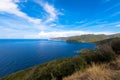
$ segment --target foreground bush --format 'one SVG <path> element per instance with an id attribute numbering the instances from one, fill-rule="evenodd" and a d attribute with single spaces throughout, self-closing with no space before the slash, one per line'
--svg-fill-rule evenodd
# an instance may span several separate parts
<path id="1" fill-rule="evenodd" d="M 111 46 L 113 50 L 113 52 L 114 50 L 116 54 L 120 54 L 120 38 L 115 40 L 114 39 L 111 43 Z"/>
<path id="2" fill-rule="evenodd" d="M 120 75 L 119 77 L 120 71 L 120 56 L 118 56 L 117 59 L 108 63 L 102 64 L 93 64 L 90 66 L 88 66 L 90 67 L 85 70 L 83 71 L 78 71 L 73 74 L 70 76 L 63 78 L 63 80 L 120 80 Z"/>
<path id="3" fill-rule="evenodd" d="M 38 73 L 38 71 L 35 73 L 39 75 L 36 77 L 39 77 L 35 79 L 37 80 L 42 80 L 40 79 L 45 80 L 51 80 L 53 77 L 57 79 L 58 80 L 60 80 L 64 77 L 71 74 L 77 70 L 79 70 L 84 69 L 86 65 L 84 60 L 80 57 L 75 57 L 67 59 L 62 59 L 57 61 L 48 63 L 42 70 L 40 69 Z"/>
<path id="4" fill-rule="evenodd" d="M 86 62 L 87 62 L 87 64 L 90 64 L 94 62 L 94 63 L 103 63 L 103 62 L 109 62 L 109 61 L 115 60 L 116 56 L 115 53 L 113 51 L 110 51 L 110 50 L 106 51 L 106 50 L 98 50 L 97 48 L 96 50 L 89 50 L 88 48 L 87 50 L 86 49 L 80 53 L 80 56 L 83 57 L 83 59 L 85 59 Z M 85 50 L 86 50 L 86 51 Z"/>

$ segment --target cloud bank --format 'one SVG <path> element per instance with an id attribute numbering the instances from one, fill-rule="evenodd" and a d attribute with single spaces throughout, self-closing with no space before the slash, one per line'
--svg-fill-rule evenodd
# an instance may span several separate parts
<path id="1" fill-rule="evenodd" d="M 79 35 L 90 34 L 104 34 L 109 35 L 114 33 L 108 32 L 96 32 L 82 31 L 63 31 L 57 32 L 59 31 L 46 32 L 43 31 L 38 34 L 39 38 L 49 38 L 62 37 L 66 37 Z"/>
<path id="2" fill-rule="evenodd" d="M 27 14 L 21 11 L 20 10 L 18 7 L 17 3 L 21 2 L 19 1 L 21 0 L 0 0 L 0 12 L 5 13 L 7 13 L 15 15 L 19 17 L 21 17 L 27 20 L 36 24 L 40 23 L 41 21 L 41 19 L 37 19 L 29 17 Z"/>

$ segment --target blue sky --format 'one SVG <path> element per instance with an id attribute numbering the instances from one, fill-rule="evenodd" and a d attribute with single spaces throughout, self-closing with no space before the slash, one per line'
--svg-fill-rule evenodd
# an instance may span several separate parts
<path id="1" fill-rule="evenodd" d="M 0 38 L 43 38 L 58 37 L 62 37 L 78 35 L 87 34 L 108 34 L 119 33 L 120 31 L 120 0 L 0 0 Z"/>

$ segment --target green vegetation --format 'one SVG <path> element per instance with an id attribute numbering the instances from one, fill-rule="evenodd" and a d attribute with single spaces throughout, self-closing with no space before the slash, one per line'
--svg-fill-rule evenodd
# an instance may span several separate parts
<path id="1" fill-rule="evenodd" d="M 1 80 L 51 80 L 53 78 L 57 78 L 55 79 L 60 80 L 64 77 L 71 74 L 75 71 L 77 70 L 84 69 L 86 64 L 85 65 L 85 61 L 81 58 L 79 56 L 75 56 L 77 57 L 69 58 L 61 59 L 52 61 L 39 66 L 34 67 L 27 70 L 21 71 L 6 77 L 2 79 L 0 79 Z"/>
<path id="2" fill-rule="evenodd" d="M 100 34 L 102 35 L 97 35 L 91 34 L 78 36 L 66 37 L 53 38 L 51 39 L 58 40 L 63 40 L 67 42 L 95 42 L 107 39 L 114 38 L 118 38 L 116 37 L 120 38 L 120 33 L 117 34 L 109 35 Z"/>
<path id="3" fill-rule="evenodd" d="M 93 62 L 96 63 L 106 63 L 112 61 L 116 59 L 116 56 L 120 54 L 120 38 L 112 38 L 114 39 L 110 39 L 102 41 L 105 44 L 100 44 L 102 43 L 98 42 L 98 45 L 96 50 L 85 49 L 81 51 L 79 55 L 69 58 L 65 58 L 56 60 L 40 65 L 30 68 L 26 70 L 21 71 L 10 75 L 0 79 L 1 80 L 62 80 L 63 77 L 70 75 L 77 71 L 82 70 L 83 70 L 93 63 Z M 117 46 L 119 47 L 116 47 Z"/>
<path id="4" fill-rule="evenodd" d="M 105 35 L 89 35 L 91 34 L 87 35 L 75 36 L 71 37 L 67 40 L 65 41 L 70 42 L 93 42 L 105 39 L 107 36 Z"/>

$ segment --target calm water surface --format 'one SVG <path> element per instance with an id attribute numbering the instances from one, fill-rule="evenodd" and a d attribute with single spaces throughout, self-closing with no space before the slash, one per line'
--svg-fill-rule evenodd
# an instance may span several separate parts
<path id="1" fill-rule="evenodd" d="M 79 54 L 75 52 L 78 50 L 82 50 L 80 49 L 86 48 L 95 49 L 95 45 L 90 43 L 69 43 L 62 41 L 43 40 L 0 40 L 0 77 L 2 77 L 17 71 L 25 69 L 39 64 L 60 58 L 70 57 Z"/>

